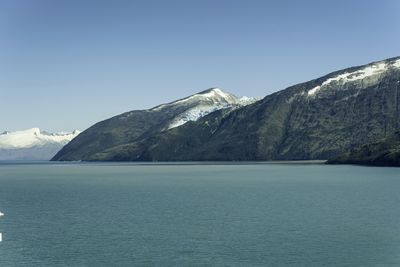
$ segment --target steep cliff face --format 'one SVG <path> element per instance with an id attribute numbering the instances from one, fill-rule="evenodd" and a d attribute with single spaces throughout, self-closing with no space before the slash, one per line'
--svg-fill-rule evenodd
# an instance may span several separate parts
<path id="1" fill-rule="evenodd" d="M 267 96 L 263 99 L 247 106 L 232 109 L 228 107 L 211 113 L 195 121 L 161 131 L 146 132 L 139 137 L 132 138 L 130 142 L 118 143 L 80 158 L 90 160 L 201 160 L 280 160 L 325 159 L 333 158 L 347 150 L 385 137 L 399 129 L 400 58 L 393 58 L 362 66 L 350 68 L 332 73 L 320 78 L 294 86 Z M 97 140 L 102 143 L 101 136 L 91 136 Z M 110 128 L 121 127 L 126 130 L 128 129 L 119 124 Z M 73 155 L 77 155 L 76 151 L 72 151 Z"/>
<path id="2" fill-rule="evenodd" d="M 387 137 L 371 143 L 367 144 L 351 149 L 335 158 L 328 161 L 327 164 L 356 164 L 378 166 L 395 166 L 400 167 L 400 131 L 399 131 L 392 134 Z"/>
<path id="3" fill-rule="evenodd" d="M 293 88 L 294 93 L 286 99 L 287 103 L 285 116 L 283 120 L 283 129 L 280 134 L 281 139 L 273 151 L 268 150 L 263 154 L 265 158 L 270 154 L 275 154 L 274 158 L 285 159 L 314 159 L 318 158 L 325 159 L 333 157 L 344 150 L 383 137 L 397 130 L 399 125 L 399 82 L 400 78 L 399 59 L 393 59 L 335 73 L 314 81 Z M 267 146 L 260 146 L 261 151 L 270 144 L 268 135 L 264 134 L 262 137 Z M 286 106 L 282 103 L 281 108 Z"/>

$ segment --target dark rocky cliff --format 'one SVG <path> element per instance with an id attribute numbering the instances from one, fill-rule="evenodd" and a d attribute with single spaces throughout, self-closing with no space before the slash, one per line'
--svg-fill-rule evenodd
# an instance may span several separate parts
<path id="1" fill-rule="evenodd" d="M 392 134 L 387 137 L 374 142 L 357 147 L 350 150 L 327 162 L 329 164 L 356 164 L 376 166 L 395 166 L 400 167 L 400 131 L 399 131 Z"/>

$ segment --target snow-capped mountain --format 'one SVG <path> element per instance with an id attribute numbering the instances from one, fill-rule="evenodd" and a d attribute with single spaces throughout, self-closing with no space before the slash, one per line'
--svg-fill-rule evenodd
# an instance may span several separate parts
<path id="1" fill-rule="evenodd" d="M 209 114 L 222 109 L 228 113 L 241 107 L 255 102 L 257 98 L 241 97 L 237 97 L 218 88 L 212 88 L 190 96 L 146 110 L 135 110 L 124 113 L 100 122 L 92 126 L 80 134 L 78 138 L 69 143 L 58 152 L 53 159 L 64 160 L 91 160 L 93 155 L 98 153 L 99 158 L 109 153 L 106 150 L 119 146 L 122 146 L 151 137 L 155 138 L 160 133 L 174 130 L 191 121 L 195 121 Z"/>
<path id="2" fill-rule="evenodd" d="M 197 106 L 199 101 L 192 106 L 182 105 L 195 99 L 202 99 L 210 95 L 212 100 L 219 99 L 220 93 L 214 89 L 168 104 L 155 107 L 159 111 L 150 110 L 135 113 L 136 121 L 107 120 L 101 123 L 103 131 L 99 134 L 99 128 L 94 126 L 86 140 L 81 135 L 63 148 L 54 160 L 168 161 L 259 160 L 290 160 L 331 159 L 347 153 L 355 148 L 361 147 L 361 157 L 368 159 L 370 152 L 363 148 L 374 148 L 377 141 L 379 150 L 387 154 L 378 161 L 393 165 L 390 160 L 398 160 L 396 142 L 391 141 L 400 128 L 400 57 L 397 57 L 336 71 L 310 81 L 294 85 L 272 94 L 253 104 L 233 110 L 229 108 L 213 112 L 198 120 L 169 130 L 159 130 L 167 126 Z M 119 143 L 111 143 L 122 135 L 126 137 Z M 107 142 L 108 147 L 98 146 Z M 221 102 L 222 102 L 228 97 L 222 97 Z M 136 129 L 131 125 L 139 125 Z"/>
<path id="3" fill-rule="evenodd" d="M 184 124 L 190 121 L 195 121 L 204 116 L 214 111 L 226 108 L 235 107 L 239 107 L 247 105 L 252 103 L 258 100 L 257 98 L 252 98 L 244 96 L 240 98 L 230 93 L 225 92 L 218 88 L 213 88 L 206 90 L 199 93 L 170 103 L 157 106 L 151 109 L 153 111 L 163 111 L 161 110 L 177 107 L 187 107 L 184 111 L 173 118 L 166 128 L 167 129 L 175 128 Z"/>
<path id="4" fill-rule="evenodd" d="M 66 144 L 79 134 L 79 131 L 74 131 L 71 133 L 49 133 L 45 131 L 42 131 L 38 128 L 30 128 L 32 129 L 10 132 L 6 131 L 0 134 L 0 160 L 49 160 Z"/>

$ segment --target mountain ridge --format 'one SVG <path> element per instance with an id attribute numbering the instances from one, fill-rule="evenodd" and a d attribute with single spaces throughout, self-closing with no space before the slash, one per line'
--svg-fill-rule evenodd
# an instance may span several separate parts
<path id="1" fill-rule="evenodd" d="M 285 160 L 328 159 L 333 158 L 350 148 L 382 138 L 397 130 L 399 125 L 399 110 L 400 56 L 375 62 L 364 65 L 339 70 L 309 81 L 294 85 L 269 95 L 249 105 L 234 109 L 223 109 L 212 112 L 197 120 L 169 130 L 156 132 L 128 142 L 109 147 L 90 155 L 84 160 L 161 161 L 192 160 Z M 54 159 L 69 160 L 68 156 Z"/>
<path id="2" fill-rule="evenodd" d="M 26 130 L 14 131 L 5 131 L 0 134 L 0 160 L 49 160 L 66 144 L 74 138 L 79 135 L 80 131 L 76 130 L 70 133 L 62 132 L 64 133 L 52 133 L 38 129 L 40 128 L 31 128 Z"/>
<path id="3" fill-rule="evenodd" d="M 189 122 L 197 120 L 202 117 L 217 110 L 230 108 L 235 109 L 248 104 L 256 100 L 247 98 L 243 102 L 243 99 L 229 93 L 225 92 L 218 88 L 211 88 L 175 101 L 159 105 L 149 109 L 143 110 L 135 110 L 123 113 L 97 123 L 86 130 L 81 134 L 79 139 L 75 139 L 56 154 L 53 160 L 90 160 L 90 156 L 113 147 L 140 140 L 146 137 L 181 126 Z"/>

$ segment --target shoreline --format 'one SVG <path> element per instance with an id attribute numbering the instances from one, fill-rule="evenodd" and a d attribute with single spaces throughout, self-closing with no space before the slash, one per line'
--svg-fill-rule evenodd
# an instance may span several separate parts
<path id="1" fill-rule="evenodd" d="M 325 165 L 328 160 L 295 160 L 281 161 L 283 160 L 275 161 L 155 161 L 151 162 L 135 161 L 44 161 L 46 160 L 41 161 L 17 160 L 13 161 L 7 160 L 4 161 L 0 160 L 0 165 L 105 165 L 103 164 L 125 166 L 129 165 L 140 166 L 148 166 L 157 165 L 162 166 L 162 165 L 166 166 L 170 165 L 173 166 L 210 165 L 273 165 L 277 164 L 298 165 Z"/>

